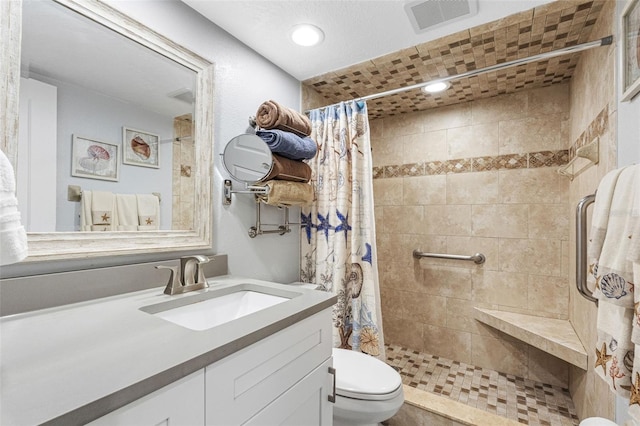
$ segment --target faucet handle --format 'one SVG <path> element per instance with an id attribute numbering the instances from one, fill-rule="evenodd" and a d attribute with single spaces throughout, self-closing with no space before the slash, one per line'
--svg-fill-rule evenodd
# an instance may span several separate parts
<path id="1" fill-rule="evenodd" d="M 189 256 L 184 256 L 180 258 L 183 259 L 188 260 L 192 259 L 194 260 L 199 264 L 201 264 L 209 262 L 210 260 L 207 256 L 201 255 L 187 255 Z"/>
<path id="2" fill-rule="evenodd" d="M 181 285 L 179 281 L 178 272 L 178 267 L 175 267 L 163 265 L 158 265 L 154 268 L 159 269 L 169 269 L 171 272 L 167 286 L 165 288 L 164 293 L 170 295 L 175 294 Z"/>
<path id="3" fill-rule="evenodd" d="M 201 265 L 210 261 L 210 259 L 203 255 L 190 255 L 181 257 L 181 263 L 182 281 L 184 285 L 204 284 L 206 287 L 206 279 L 204 275 L 204 271 Z"/>

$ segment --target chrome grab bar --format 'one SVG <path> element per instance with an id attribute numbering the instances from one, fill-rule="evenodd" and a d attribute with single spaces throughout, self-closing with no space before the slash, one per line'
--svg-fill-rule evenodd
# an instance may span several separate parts
<path id="1" fill-rule="evenodd" d="M 598 304 L 598 299 L 592 296 L 592 292 L 588 289 L 586 281 L 587 277 L 586 273 L 588 265 L 587 256 L 587 220 L 586 216 L 588 207 L 595 202 L 596 193 L 584 197 L 578 202 L 576 210 L 576 286 L 580 294 L 588 300 Z"/>
<path id="2" fill-rule="evenodd" d="M 413 258 L 419 259 L 425 257 L 446 259 L 461 260 L 468 261 L 472 261 L 477 264 L 481 264 L 485 262 L 486 259 L 484 255 L 480 253 L 475 253 L 474 255 L 470 256 L 457 255 L 443 254 L 430 253 L 420 252 L 417 248 L 413 252 Z"/>

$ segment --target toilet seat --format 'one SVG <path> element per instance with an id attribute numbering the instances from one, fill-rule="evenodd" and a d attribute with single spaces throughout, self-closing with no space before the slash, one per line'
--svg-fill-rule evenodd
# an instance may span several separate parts
<path id="1" fill-rule="evenodd" d="M 333 364 L 336 371 L 336 394 L 345 397 L 355 399 L 377 401 L 393 399 L 402 393 L 402 380 L 397 371 L 385 363 L 371 356 L 350 350 L 333 348 Z"/>

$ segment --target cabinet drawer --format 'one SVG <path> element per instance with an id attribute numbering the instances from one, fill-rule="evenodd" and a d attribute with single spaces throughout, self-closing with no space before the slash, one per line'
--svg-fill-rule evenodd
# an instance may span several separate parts
<path id="1" fill-rule="evenodd" d="M 95 426 L 106 426 L 157 425 L 203 425 L 205 420 L 204 405 L 204 396 L 203 392 L 205 376 L 203 370 L 199 370 L 138 400 L 93 421 L 88 425 Z"/>
<path id="2" fill-rule="evenodd" d="M 331 309 L 326 309 L 236 353 L 206 368 L 206 424 L 212 425 L 242 424 L 289 389 L 311 371 L 331 357 L 332 340 L 331 335 Z"/>
<path id="3" fill-rule="evenodd" d="M 329 394 L 332 390 L 332 375 L 328 372 L 333 360 L 329 359 L 288 390 L 280 397 L 249 420 L 245 425 L 252 426 L 276 425 L 283 426 L 332 426 L 333 404 L 328 401 Z"/>

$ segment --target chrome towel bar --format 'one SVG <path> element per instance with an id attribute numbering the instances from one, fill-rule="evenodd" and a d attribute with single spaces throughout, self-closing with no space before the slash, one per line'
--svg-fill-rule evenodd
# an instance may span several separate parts
<path id="1" fill-rule="evenodd" d="M 468 261 L 472 261 L 477 264 L 481 264 L 485 262 L 486 259 L 484 255 L 480 253 L 475 253 L 474 255 L 470 256 L 457 255 L 443 254 L 430 253 L 420 252 L 417 248 L 413 252 L 413 258 L 419 259 L 425 257 L 446 259 L 461 260 Z"/>
<path id="2" fill-rule="evenodd" d="M 592 296 L 592 292 L 588 289 L 586 281 L 587 277 L 587 220 L 586 216 L 588 207 L 595 202 L 596 193 L 583 197 L 578 203 L 576 210 L 576 286 L 580 294 L 588 300 L 598 304 L 598 299 Z"/>

